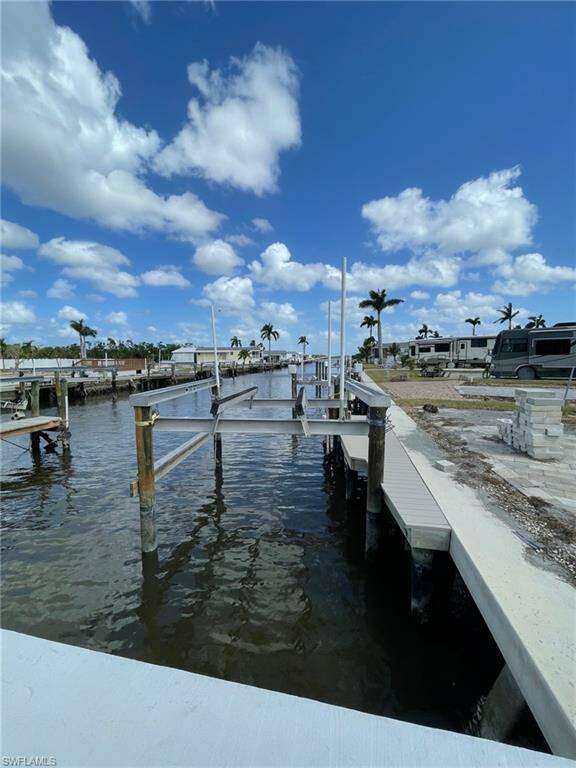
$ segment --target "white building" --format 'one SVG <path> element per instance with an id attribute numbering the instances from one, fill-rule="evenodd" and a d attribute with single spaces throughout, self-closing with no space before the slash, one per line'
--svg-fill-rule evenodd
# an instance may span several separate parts
<path id="1" fill-rule="evenodd" d="M 203 346 L 187 345 L 174 350 L 171 355 L 171 361 L 177 363 L 187 363 L 193 365 L 212 364 L 214 360 L 214 351 L 213 347 Z M 262 350 L 257 347 L 217 347 L 218 363 L 223 363 L 242 362 L 239 356 L 240 350 L 247 349 L 250 353 L 250 358 L 245 362 L 253 362 L 261 360 L 262 356 Z"/>

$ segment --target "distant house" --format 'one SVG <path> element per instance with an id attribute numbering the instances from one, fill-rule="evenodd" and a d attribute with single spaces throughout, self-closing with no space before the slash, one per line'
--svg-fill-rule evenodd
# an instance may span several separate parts
<path id="1" fill-rule="evenodd" d="M 274 364 L 282 362 L 297 362 L 300 358 L 299 353 L 274 349 L 269 352 L 265 349 L 262 353 L 264 361 Z"/>
<path id="2" fill-rule="evenodd" d="M 214 362 L 214 352 L 213 347 L 203 346 L 187 345 L 176 349 L 172 352 L 171 361 L 178 363 L 186 363 L 196 365 L 209 364 Z M 230 363 L 239 361 L 239 353 L 242 348 L 234 347 L 217 347 L 218 363 Z M 262 350 L 257 347 L 243 347 L 251 353 L 251 361 L 261 360 Z"/>

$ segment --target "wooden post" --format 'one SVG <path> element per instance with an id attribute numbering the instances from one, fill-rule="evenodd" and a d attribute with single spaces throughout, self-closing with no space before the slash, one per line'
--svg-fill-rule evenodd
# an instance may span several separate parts
<path id="1" fill-rule="evenodd" d="M 171 363 L 171 380 L 174 385 L 176 382 L 176 376 L 175 363 Z"/>
<path id="2" fill-rule="evenodd" d="M 365 551 L 368 556 L 374 555 L 378 548 L 382 518 L 382 498 L 381 485 L 383 481 L 385 452 L 385 428 L 387 412 L 387 407 L 369 407 L 368 414 L 369 433 L 368 438 L 368 461 L 367 484 L 366 513 L 366 530 Z"/>
<path id="3" fill-rule="evenodd" d="M 70 433 L 68 425 L 68 387 L 66 379 L 62 378 L 59 372 L 55 372 L 54 377 L 54 382 L 57 401 L 58 412 L 60 420 L 60 439 L 62 443 L 63 450 L 69 450 L 70 444 Z"/>
<path id="4" fill-rule="evenodd" d="M 291 373 L 291 399 L 296 400 L 298 394 L 297 385 L 297 373 Z M 292 418 L 296 418 L 295 408 L 292 408 Z"/>
<path id="5" fill-rule="evenodd" d="M 40 416 L 40 381 L 33 381 L 31 384 L 30 398 L 31 416 L 36 417 Z M 30 436 L 31 440 L 31 449 L 33 453 L 38 453 L 40 448 L 40 434 L 37 432 L 32 432 Z"/>
<path id="6" fill-rule="evenodd" d="M 117 371 L 114 367 L 111 374 L 112 378 L 112 398 L 113 402 L 117 402 Z"/>
<path id="7" fill-rule="evenodd" d="M 153 444 L 152 406 L 134 406 L 136 448 L 138 473 L 138 486 L 140 510 L 141 547 L 144 568 L 151 561 L 157 560 L 157 536 L 155 520 L 155 486 Z"/>

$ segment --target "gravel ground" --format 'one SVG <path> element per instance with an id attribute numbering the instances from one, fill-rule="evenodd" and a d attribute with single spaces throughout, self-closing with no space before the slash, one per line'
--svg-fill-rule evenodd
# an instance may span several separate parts
<path id="1" fill-rule="evenodd" d="M 554 565 L 567 581 L 576 586 L 576 556 L 575 513 L 537 498 L 524 495 L 493 470 L 489 462 L 490 446 L 481 452 L 472 448 L 465 429 L 471 426 L 494 425 L 496 417 L 494 413 L 480 410 L 470 410 L 440 409 L 437 414 L 426 413 L 420 408 L 405 409 L 419 426 L 425 430 L 446 453 L 449 459 L 457 465 L 454 475 L 458 481 L 483 491 L 501 507 L 518 526 L 518 534 L 526 543 L 529 549 L 542 560 Z M 507 412 L 501 412 L 498 417 L 508 416 Z"/>
<path id="2" fill-rule="evenodd" d="M 420 381 L 392 382 L 381 382 L 380 386 L 388 392 L 395 399 L 406 399 L 429 398 L 430 400 L 441 399 L 462 400 L 465 398 L 456 390 L 456 386 L 462 383 L 457 381 L 451 382 L 444 380 L 422 380 Z"/>

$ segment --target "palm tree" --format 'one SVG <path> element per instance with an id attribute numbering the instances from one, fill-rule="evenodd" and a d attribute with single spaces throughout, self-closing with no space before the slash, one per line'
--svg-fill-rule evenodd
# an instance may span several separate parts
<path id="1" fill-rule="evenodd" d="M 539 316 L 529 316 L 529 323 L 525 327 L 529 329 L 533 329 L 544 328 L 546 327 L 546 322 L 542 314 L 537 315 Z"/>
<path id="2" fill-rule="evenodd" d="M 4 363 L 7 350 L 7 345 L 4 337 L 0 337 L 0 354 L 2 362 L 2 368 L 4 368 Z"/>
<path id="3" fill-rule="evenodd" d="M 481 324 L 481 321 L 479 317 L 476 317 L 472 318 L 467 318 L 464 322 L 472 325 L 472 333 L 474 337 L 475 335 L 476 326 Z"/>
<path id="4" fill-rule="evenodd" d="M 268 323 L 263 325 L 261 329 L 261 338 L 268 341 L 269 357 L 271 357 L 271 342 L 273 339 L 276 340 L 279 338 L 279 332 L 274 329 L 272 324 Z"/>
<path id="5" fill-rule="evenodd" d="M 83 360 L 86 356 L 86 337 L 97 337 L 97 331 L 85 324 L 83 319 L 79 320 L 70 320 L 70 327 L 78 333 L 80 341 L 80 356 Z"/>
<path id="6" fill-rule="evenodd" d="M 418 334 L 419 334 L 418 338 L 422 338 L 426 339 L 432 332 L 432 331 L 426 323 L 423 323 L 422 327 L 419 329 Z"/>
<path id="7" fill-rule="evenodd" d="M 375 341 L 373 337 L 368 337 L 363 342 L 362 346 L 358 347 L 358 352 L 355 356 L 360 360 L 364 362 L 369 362 L 372 356 L 372 352 Z"/>
<path id="8" fill-rule="evenodd" d="M 250 342 L 249 346 L 252 347 L 256 347 L 256 342 L 253 338 Z"/>
<path id="9" fill-rule="evenodd" d="M 249 357 L 250 358 L 251 354 L 249 350 L 245 348 L 241 349 L 238 354 L 238 358 L 243 361 L 243 367 L 245 367 L 246 361 Z"/>
<path id="10" fill-rule="evenodd" d="M 360 327 L 366 327 L 371 334 L 372 328 L 378 325 L 378 321 L 374 317 L 373 315 L 365 315 L 361 323 L 360 322 Z"/>
<path id="11" fill-rule="evenodd" d="M 379 355 L 379 360 L 382 365 L 383 359 L 382 339 L 381 316 L 382 311 L 388 307 L 395 306 L 403 302 L 403 299 L 386 299 L 386 289 L 381 290 L 370 290 L 368 299 L 362 300 L 359 304 L 359 308 L 370 308 L 377 312 L 378 341 Z"/>
<path id="12" fill-rule="evenodd" d="M 230 340 L 231 344 L 231 348 L 238 348 L 242 347 L 242 343 L 240 339 L 236 336 L 233 336 Z"/>
<path id="13" fill-rule="evenodd" d="M 513 306 L 511 302 L 510 302 L 502 308 L 497 311 L 501 314 L 501 317 L 494 321 L 493 320 L 494 324 L 499 323 L 501 324 L 507 322 L 509 326 L 509 330 L 513 329 L 512 328 L 512 319 L 519 314 L 519 310 L 513 313 Z"/>
<path id="14" fill-rule="evenodd" d="M 432 333 L 432 337 L 435 338 L 439 338 L 441 337 L 439 332 L 438 330 L 434 330 Z"/>

